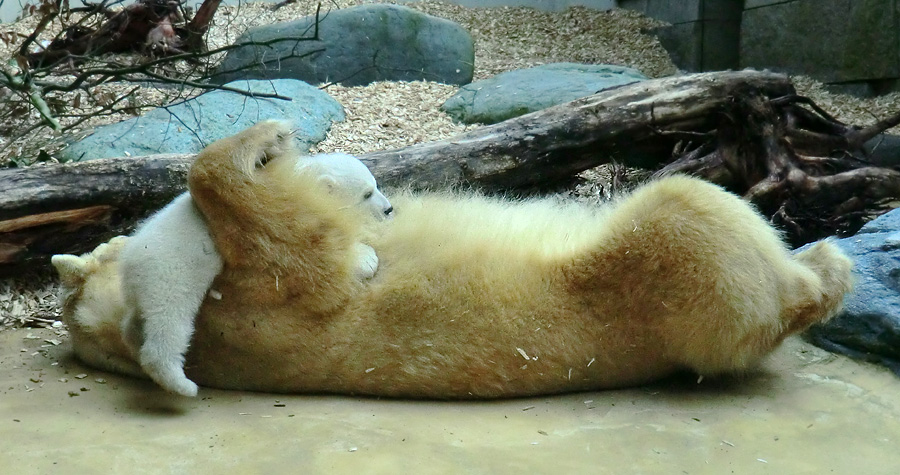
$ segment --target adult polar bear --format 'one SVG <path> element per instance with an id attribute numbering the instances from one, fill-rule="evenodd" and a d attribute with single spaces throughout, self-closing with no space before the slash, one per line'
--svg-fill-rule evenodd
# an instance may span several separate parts
<path id="1" fill-rule="evenodd" d="M 222 261 L 215 248 L 203 218 L 194 205 L 189 193 L 184 193 L 141 225 L 120 251 L 120 272 L 127 313 L 122 325 L 125 340 L 137 353 L 141 367 L 156 382 L 166 389 L 185 396 L 196 396 L 198 386 L 186 377 L 183 369 L 184 355 L 188 349 L 198 310 L 214 279 L 222 269 Z M 310 174 L 326 185 L 330 193 L 336 193 L 376 219 L 383 219 L 391 214 L 392 206 L 377 187 L 376 181 L 368 169 L 355 157 L 345 154 L 327 154 L 301 157 L 295 150 L 292 157 L 296 160 L 292 173 Z M 370 246 L 356 242 L 356 276 L 360 279 L 372 278 L 377 268 L 377 255 Z"/>
<path id="2" fill-rule="evenodd" d="M 281 392 L 332 392 L 406 397 L 477 398 L 519 396 L 635 385 L 687 368 L 705 376 L 748 368 L 773 349 L 783 338 L 833 314 L 851 283 L 851 262 L 827 241 L 791 257 L 774 230 L 743 201 L 710 184 L 684 177 L 667 178 L 647 185 L 609 208 L 599 209 L 545 200 L 520 203 L 447 193 L 394 197 L 398 215 L 370 240 L 380 259 L 377 276 L 364 284 L 353 276 L 353 244 L 364 233 L 355 210 L 302 177 L 290 180 L 281 157 L 288 130 L 278 123 L 263 122 L 237 135 L 212 144 L 199 155 L 188 177 L 192 195 L 205 218 L 225 266 L 213 285 L 223 298 L 204 300 L 185 367 L 188 375 L 203 386 Z M 67 314 L 79 333 L 103 333 L 117 317 L 114 306 L 91 328 L 83 310 L 98 301 L 83 294 L 94 278 L 87 278 L 80 298 L 67 300 Z M 113 341 L 106 345 L 111 358 L 129 359 Z"/>

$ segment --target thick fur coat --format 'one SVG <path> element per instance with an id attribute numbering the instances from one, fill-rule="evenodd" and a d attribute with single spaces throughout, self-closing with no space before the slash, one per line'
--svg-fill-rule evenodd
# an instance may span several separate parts
<path id="1" fill-rule="evenodd" d="M 152 379 L 168 390 L 186 396 L 196 396 L 198 386 L 186 377 L 183 370 L 184 356 L 189 347 L 196 315 L 214 279 L 222 269 L 222 261 L 209 234 L 203 217 L 194 205 L 189 193 L 183 193 L 141 225 L 132 237 L 124 244 L 119 260 L 126 312 L 122 327 L 126 342 L 138 355 L 141 366 Z M 329 154 L 301 157 L 288 137 L 282 160 L 294 164 L 291 174 L 308 174 L 323 185 L 331 194 L 336 194 L 376 219 L 383 219 L 391 214 L 392 208 L 386 197 L 378 190 L 374 176 L 356 157 L 344 154 Z M 377 269 L 377 256 L 372 248 L 362 243 L 356 243 L 358 258 L 356 276 L 361 279 L 370 279 Z M 219 295 L 213 288 L 212 296 Z"/>
<path id="2" fill-rule="evenodd" d="M 692 178 L 670 177 L 648 184 L 609 207 L 597 208 L 551 200 L 513 201 L 452 193 L 410 194 L 394 197 L 395 219 L 371 234 L 355 209 L 302 178 L 288 180 L 279 172 L 286 128 L 265 121 L 237 135 L 212 144 L 200 154 L 189 175 L 190 188 L 225 265 L 213 285 L 223 298 L 204 300 L 186 365 L 187 376 L 205 386 L 280 392 L 324 392 L 434 398 L 487 398 L 531 395 L 637 385 L 686 368 L 705 376 L 743 370 L 754 365 L 786 337 L 834 314 L 851 285 L 851 262 L 832 244 L 825 241 L 793 257 L 772 228 L 747 203 L 713 185 Z M 365 237 L 379 255 L 379 269 L 367 283 L 353 277 L 354 244 Z"/>
<path id="3" fill-rule="evenodd" d="M 195 346 L 188 358 L 188 373 L 210 386 L 277 391 L 364 393 L 390 396 L 467 398 L 524 395 L 639 384 L 683 368 L 709 375 L 749 368 L 787 336 L 833 314 L 851 285 L 851 262 L 827 241 L 792 257 L 776 233 L 747 203 L 715 186 L 692 178 L 672 177 L 649 184 L 606 210 L 545 200 L 518 203 L 481 197 L 449 194 L 409 195 L 395 198 L 396 218 L 371 240 L 381 262 L 374 280 L 362 285 L 350 275 L 351 243 L 360 238 L 359 218 L 311 186 L 296 186 L 277 171 L 285 131 L 273 123 L 262 123 L 236 136 L 214 144 L 200 154 L 189 175 L 190 188 L 226 264 L 215 284 L 224 297 L 220 300 L 207 299 L 202 307 Z"/>
<path id="4" fill-rule="evenodd" d="M 60 276 L 63 289 L 61 296 L 63 321 L 67 324 L 75 355 L 86 364 L 103 370 L 135 376 L 144 375 L 135 352 L 127 345 L 121 330 L 123 319 L 127 312 L 121 285 L 119 263 L 121 251 L 129 238 L 119 236 L 100 245 L 90 253 L 79 256 L 65 254 L 52 256 L 51 262 Z"/>

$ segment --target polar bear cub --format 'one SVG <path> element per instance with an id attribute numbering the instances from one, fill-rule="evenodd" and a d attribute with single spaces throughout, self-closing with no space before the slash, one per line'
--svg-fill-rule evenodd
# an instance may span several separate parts
<path id="1" fill-rule="evenodd" d="M 214 279 L 222 271 L 223 262 L 213 243 L 203 216 L 193 202 L 187 191 L 143 223 L 125 244 L 121 253 L 120 268 L 126 311 L 122 324 L 122 332 L 127 343 L 137 355 L 141 366 L 148 376 L 165 389 L 186 396 L 195 396 L 199 387 L 184 374 L 184 360 L 194 328 L 194 321 L 207 292 L 214 299 L 218 294 L 210 288 Z M 375 179 L 366 166 L 355 157 L 337 153 L 298 158 L 294 170 L 298 174 L 316 174 L 331 193 L 338 193 L 379 219 L 389 218 L 393 210 L 389 201 L 379 190 Z M 371 278 L 377 270 L 378 259 L 373 248 L 363 243 L 356 243 L 357 256 L 356 276 L 362 280 Z"/>

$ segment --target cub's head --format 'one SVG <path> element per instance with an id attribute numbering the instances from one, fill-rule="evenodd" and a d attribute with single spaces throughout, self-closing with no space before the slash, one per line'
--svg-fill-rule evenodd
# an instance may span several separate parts
<path id="1" fill-rule="evenodd" d="M 130 349 L 125 345 L 120 328 L 121 322 L 125 315 L 125 303 L 121 288 L 119 269 L 119 254 L 128 238 L 120 236 L 98 246 L 93 252 L 78 256 L 66 254 L 53 256 L 51 262 L 59 274 L 63 289 L 60 299 L 63 305 L 62 317 L 69 329 L 75 354 L 84 362 L 91 366 L 104 370 L 142 376 L 142 371 Z"/>
<path id="2" fill-rule="evenodd" d="M 385 219 L 391 217 L 393 208 L 388 200 L 378 188 L 374 177 L 366 166 L 357 158 L 348 154 L 332 153 L 299 158 L 295 169 L 297 173 L 313 173 L 318 175 L 321 182 L 325 184 L 332 193 L 337 193 L 366 210 L 378 219 Z"/>

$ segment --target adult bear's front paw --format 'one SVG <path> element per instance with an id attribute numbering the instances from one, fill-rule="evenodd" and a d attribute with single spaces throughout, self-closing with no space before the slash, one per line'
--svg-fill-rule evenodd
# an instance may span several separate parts
<path id="1" fill-rule="evenodd" d="M 285 155 L 297 153 L 292 123 L 286 120 L 264 120 L 243 132 L 245 146 L 256 149 L 259 165 L 264 166 L 269 162 Z"/>

